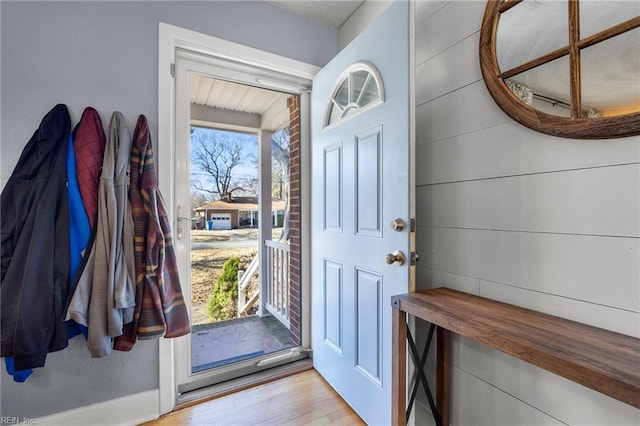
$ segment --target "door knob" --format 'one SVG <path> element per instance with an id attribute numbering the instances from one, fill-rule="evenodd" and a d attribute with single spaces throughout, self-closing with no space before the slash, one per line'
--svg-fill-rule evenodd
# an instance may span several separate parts
<path id="1" fill-rule="evenodd" d="M 390 225 L 391 229 L 396 231 L 400 232 L 403 230 L 405 225 L 403 220 L 399 218 L 397 218 L 392 221 L 391 221 Z"/>
<path id="2" fill-rule="evenodd" d="M 391 265 L 394 264 L 400 266 L 404 264 L 406 259 L 404 254 L 400 251 L 397 250 L 392 253 L 387 254 L 385 259 L 387 264 Z"/>

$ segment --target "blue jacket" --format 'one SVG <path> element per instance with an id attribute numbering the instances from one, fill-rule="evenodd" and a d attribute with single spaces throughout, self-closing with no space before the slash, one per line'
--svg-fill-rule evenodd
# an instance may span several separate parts
<path id="1" fill-rule="evenodd" d="M 66 163 L 67 173 L 67 187 L 69 218 L 70 263 L 69 285 L 72 289 L 72 284 L 81 271 L 84 255 L 90 240 L 91 234 L 91 230 L 88 217 L 82 199 L 76 169 L 76 161 L 73 141 L 73 137 L 70 133 L 68 140 Z M 76 323 L 72 320 L 68 320 L 68 325 L 69 339 L 76 336 L 81 333 L 87 338 L 87 328 Z"/>

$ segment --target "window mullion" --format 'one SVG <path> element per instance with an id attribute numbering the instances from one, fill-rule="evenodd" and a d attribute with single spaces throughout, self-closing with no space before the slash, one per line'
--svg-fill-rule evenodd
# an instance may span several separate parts
<path id="1" fill-rule="evenodd" d="M 500 73 L 498 74 L 498 78 L 507 79 L 545 64 L 552 61 L 560 58 L 569 54 L 570 52 L 570 46 L 564 46 L 549 53 L 534 59 L 516 67 Z"/>
<path id="2" fill-rule="evenodd" d="M 569 30 L 569 52 L 570 74 L 570 85 L 572 118 L 577 119 L 582 118 L 581 93 L 580 58 L 580 50 L 578 45 L 580 37 L 579 24 L 579 0 L 568 0 Z"/>
<path id="3" fill-rule="evenodd" d="M 591 46 L 622 34 L 626 32 L 640 27 L 640 16 L 636 16 L 628 20 L 580 40 L 578 44 L 580 49 L 584 49 Z"/>
<path id="4" fill-rule="evenodd" d="M 338 108 L 341 113 L 342 113 L 343 109 L 341 105 L 337 102 L 335 98 L 334 98 L 331 100 L 335 107 Z"/>
<path id="5" fill-rule="evenodd" d="M 373 78 L 371 74 L 368 74 L 362 86 L 362 88 L 358 97 L 355 102 L 358 107 L 362 106 L 361 105 L 362 98 L 364 97 L 366 89 L 368 88 L 368 85 L 371 79 Z"/>

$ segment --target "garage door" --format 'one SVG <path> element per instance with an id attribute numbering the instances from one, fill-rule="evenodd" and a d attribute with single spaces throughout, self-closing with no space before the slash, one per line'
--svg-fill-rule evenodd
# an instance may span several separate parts
<path id="1" fill-rule="evenodd" d="M 232 229 L 231 214 L 229 213 L 218 213 L 211 215 L 210 221 L 212 225 L 212 230 L 228 230 Z"/>

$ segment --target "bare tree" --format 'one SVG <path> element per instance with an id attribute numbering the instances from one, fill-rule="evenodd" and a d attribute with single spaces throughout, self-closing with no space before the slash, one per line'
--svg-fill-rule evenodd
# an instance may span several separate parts
<path id="1" fill-rule="evenodd" d="M 213 197 L 217 194 L 218 199 L 230 196 L 235 191 L 253 192 L 253 188 L 247 187 L 252 184 L 249 178 L 243 182 L 241 177 L 234 175 L 234 169 L 243 164 L 251 157 L 244 154 L 241 145 L 243 141 L 241 136 L 230 132 L 212 131 L 197 131 L 192 131 L 191 137 L 192 147 L 191 162 L 195 169 L 199 169 L 205 178 L 204 182 L 198 179 L 193 172 L 191 184 L 194 189 L 209 194 Z"/>
<path id="2" fill-rule="evenodd" d="M 190 207 L 192 223 L 192 227 L 195 227 L 195 229 L 204 229 L 204 222 L 205 218 L 202 212 L 199 214 L 196 209 L 212 201 L 210 196 L 208 196 L 204 193 L 192 190 L 191 193 L 191 202 Z"/>
<path id="3" fill-rule="evenodd" d="M 196 211 L 194 210 L 212 201 L 208 196 L 200 192 L 194 191 L 192 189 L 191 194 L 191 211 L 194 212 Z"/>

